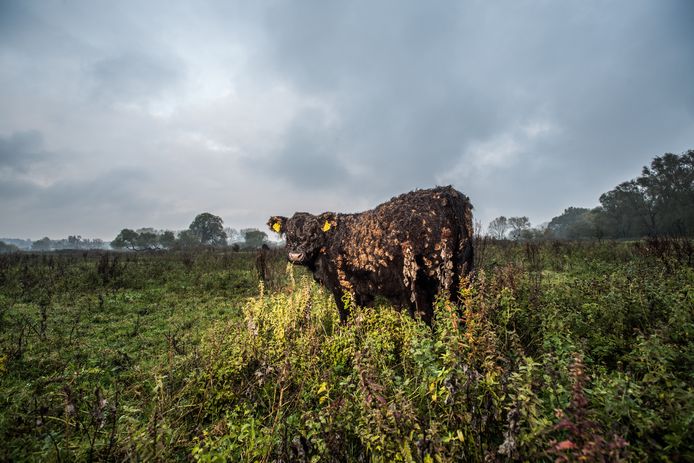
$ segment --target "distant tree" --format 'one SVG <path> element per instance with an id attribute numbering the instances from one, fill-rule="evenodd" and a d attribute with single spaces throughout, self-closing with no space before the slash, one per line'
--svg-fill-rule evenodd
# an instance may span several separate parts
<path id="1" fill-rule="evenodd" d="M 111 247 L 115 249 L 126 249 L 138 251 L 146 250 L 167 249 L 174 247 L 177 241 L 176 237 L 172 231 L 167 231 L 161 232 L 151 228 L 142 228 L 135 231 L 128 229 L 123 229 L 115 239 L 111 243 Z"/>
<path id="2" fill-rule="evenodd" d="M 154 232 L 150 231 L 143 231 L 145 232 L 140 232 L 135 240 L 135 245 L 138 250 L 153 250 L 159 248 L 159 239 L 158 235 Z"/>
<path id="3" fill-rule="evenodd" d="M 0 253 L 7 253 L 16 252 L 20 250 L 17 246 L 0 241 Z"/>
<path id="4" fill-rule="evenodd" d="M 16 246 L 20 250 L 31 250 L 33 241 L 28 239 L 6 238 L 0 238 L 0 241 L 2 241 L 6 244 Z"/>
<path id="5" fill-rule="evenodd" d="M 45 237 L 41 239 L 33 242 L 32 245 L 32 250 L 42 251 L 46 251 L 51 249 L 52 247 L 52 243 L 50 239 L 51 238 Z"/>
<path id="6" fill-rule="evenodd" d="M 553 218 L 548 226 L 547 235 L 555 238 L 566 239 L 638 238 L 657 234 L 694 235 L 694 150 L 690 150 L 680 155 L 669 153 L 654 158 L 650 165 L 643 168 L 641 176 L 635 179 L 623 182 L 599 197 L 600 206 L 593 209 L 569 207 L 559 216 Z M 507 219 L 501 216 L 491 222 L 489 226 L 489 235 L 502 238 L 510 227 L 510 237 L 516 239 L 538 238 L 540 234 L 531 229 L 527 217 L 512 217 Z"/>
<path id="7" fill-rule="evenodd" d="M 650 221 L 651 232 L 674 234 L 694 234 L 694 150 L 690 150 L 679 156 L 670 152 L 654 158 L 650 165 L 643 168 L 641 177 L 636 180 L 651 214 Z"/>
<path id="8" fill-rule="evenodd" d="M 174 247 L 176 241 L 176 237 L 173 231 L 166 230 L 158 238 L 160 246 L 165 249 L 170 249 Z"/>
<path id="9" fill-rule="evenodd" d="M 600 196 L 600 205 L 601 222 L 608 231 L 608 236 L 616 238 L 640 237 L 655 232 L 655 211 L 646 199 L 645 195 L 636 181 L 632 180 L 622 183 L 610 191 Z"/>
<path id="10" fill-rule="evenodd" d="M 504 216 L 499 216 L 491 221 L 488 228 L 489 234 L 494 238 L 499 239 L 503 239 L 506 235 L 507 230 L 508 232 L 509 226 L 508 219 Z"/>
<path id="11" fill-rule="evenodd" d="M 224 229 L 224 230 L 227 236 L 227 241 L 231 246 L 231 244 L 243 242 L 244 240 L 243 234 L 238 230 L 233 228 L 228 227 Z"/>
<path id="12" fill-rule="evenodd" d="M 190 248 L 198 246 L 201 244 L 197 236 L 190 230 L 183 230 L 178 233 L 175 245 L 176 248 Z"/>
<path id="13" fill-rule="evenodd" d="M 530 222 L 527 216 L 521 217 L 510 217 L 508 220 L 508 225 L 511 229 L 510 235 L 512 239 L 520 239 L 522 235 L 523 230 L 530 228 Z"/>
<path id="14" fill-rule="evenodd" d="M 115 249 L 123 249 L 138 250 L 138 244 L 139 234 L 135 231 L 131 229 L 122 229 L 115 239 L 111 242 L 111 246 Z"/>
<path id="15" fill-rule="evenodd" d="M 267 234 L 264 232 L 257 229 L 246 229 L 242 231 L 245 241 L 245 246 L 247 247 L 256 249 L 261 247 L 267 239 Z"/>
<path id="16" fill-rule="evenodd" d="M 548 230 L 552 237 L 560 239 L 581 239 L 600 238 L 604 233 L 601 227 L 598 217 L 601 210 L 576 207 L 569 207 L 559 216 L 553 218 L 548 225 Z"/>
<path id="17" fill-rule="evenodd" d="M 541 228 L 525 228 L 520 233 L 519 239 L 525 241 L 534 241 L 541 240 L 546 238 L 545 229 Z"/>
<path id="18" fill-rule="evenodd" d="M 548 225 L 548 229 L 552 232 L 555 237 L 562 238 L 566 237 L 567 230 L 583 217 L 584 214 L 588 213 L 591 209 L 578 207 L 569 207 L 559 216 L 553 218 Z"/>
<path id="19" fill-rule="evenodd" d="M 69 235 L 67 239 L 67 248 L 72 249 L 80 249 L 81 247 L 82 241 L 82 237 L 79 235 Z"/>
<path id="20" fill-rule="evenodd" d="M 600 208 L 594 208 L 583 214 L 582 214 L 574 224 L 567 229 L 567 239 L 602 239 L 605 234 L 604 227 L 600 219 Z"/>
<path id="21" fill-rule="evenodd" d="M 222 246 L 226 245 L 227 236 L 224 230 L 222 218 L 206 212 L 198 215 L 191 224 L 189 228 L 200 244 L 216 246 Z"/>
<path id="22" fill-rule="evenodd" d="M 694 149 L 680 155 L 669 153 L 655 157 L 649 166 L 644 167 L 640 177 L 620 184 L 612 190 L 600 196 L 600 209 L 592 211 L 594 220 L 600 233 L 613 238 L 638 238 L 646 235 L 663 234 L 694 234 Z"/>
<path id="23" fill-rule="evenodd" d="M 103 249 L 106 247 L 104 241 L 100 239 L 96 238 L 93 239 L 83 238 L 80 245 L 82 249 Z"/>

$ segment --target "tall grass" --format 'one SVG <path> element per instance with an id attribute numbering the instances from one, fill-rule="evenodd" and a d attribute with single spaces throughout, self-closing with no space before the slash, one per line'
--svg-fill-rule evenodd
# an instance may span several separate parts
<path id="1" fill-rule="evenodd" d="M 665 266 L 628 244 L 558 244 L 542 246 L 505 243 L 495 249 L 506 262 L 490 262 L 461 293 L 458 306 L 439 298 L 433 330 L 382 303 L 374 308 L 355 308 L 348 324 L 340 327 L 329 295 L 306 278 L 284 291 L 253 298 L 244 308 L 242 320 L 235 320 L 204 342 L 205 364 L 200 367 L 194 387 L 206 416 L 192 455 L 199 461 L 480 461 L 509 460 L 606 461 L 641 460 L 652 457 L 681 462 L 694 456 L 689 430 L 694 416 L 692 381 L 692 304 L 694 291 L 692 268 L 676 259 Z"/>
<path id="2" fill-rule="evenodd" d="M 694 271 L 683 246 L 641 243 L 547 243 L 534 245 L 489 241 L 474 277 L 460 291 L 457 305 L 442 296 L 436 303 L 433 329 L 380 301 L 373 309 L 354 306 L 348 324 L 340 324 L 332 297 L 301 271 L 274 259 L 270 289 L 256 283 L 252 256 L 170 256 L 157 263 L 142 256 L 141 266 L 124 266 L 110 277 L 111 263 L 74 261 L 64 264 L 64 274 L 43 269 L 43 264 L 18 260 L 0 272 L 3 301 L 10 304 L 0 321 L 13 332 L 3 332 L 0 383 L 7 407 L 0 415 L 4 458 L 18 460 L 249 461 L 399 461 L 412 462 L 487 461 L 692 461 L 694 442 L 690 432 L 694 418 Z M 85 317 L 70 335 L 67 328 L 72 317 Z M 66 290 L 64 277 L 71 274 L 78 289 Z M 50 291 L 33 282 L 43 278 L 51 280 Z M 21 316 L 26 322 L 23 342 L 18 341 Z M 79 344 L 89 345 L 98 355 L 74 347 Z M 42 276 L 23 277 L 24 267 Z M 146 345 L 146 352 L 136 356 L 134 349 Z M 122 330 L 122 336 L 97 334 Z M 78 296 L 71 305 L 65 295 Z"/>

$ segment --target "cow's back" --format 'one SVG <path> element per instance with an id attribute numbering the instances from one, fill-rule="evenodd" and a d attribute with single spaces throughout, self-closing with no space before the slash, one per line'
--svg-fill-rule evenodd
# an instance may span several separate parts
<path id="1" fill-rule="evenodd" d="M 377 218 L 375 222 L 387 228 L 386 236 L 391 243 L 398 247 L 409 241 L 418 254 L 426 254 L 436 251 L 437 244 L 442 245 L 458 246 L 459 241 L 469 239 L 472 235 L 472 221 L 471 206 L 467 197 L 449 186 L 425 190 L 418 190 L 398 196 L 379 206 L 373 211 Z"/>
<path id="2" fill-rule="evenodd" d="M 420 269 L 433 278 L 441 279 L 442 287 L 447 289 L 456 280 L 455 276 L 462 264 L 462 254 L 471 237 L 472 228 L 471 207 L 467 198 L 451 187 L 439 187 L 428 190 L 418 190 L 395 197 L 372 210 L 354 214 L 339 214 L 338 219 L 338 228 L 331 252 L 331 257 L 339 260 L 341 269 L 356 285 L 367 274 L 371 274 L 371 280 L 403 278 L 403 274 L 411 273 L 409 279 L 413 281 L 416 272 Z M 402 287 L 412 286 L 410 281 L 403 281 Z"/>

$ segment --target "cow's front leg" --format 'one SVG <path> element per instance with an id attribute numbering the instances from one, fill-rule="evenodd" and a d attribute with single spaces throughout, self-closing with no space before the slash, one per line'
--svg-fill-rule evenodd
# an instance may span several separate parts
<path id="1" fill-rule="evenodd" d="M 343 291 L 339 288 L 335 290 L 334 289 L 333 294 L 338 311 L 339 318 L 341 323 L 344 324 L 346 323 L 350 315 L 349 308 L 346 307 L 343 299 L 344 295 Z"/>

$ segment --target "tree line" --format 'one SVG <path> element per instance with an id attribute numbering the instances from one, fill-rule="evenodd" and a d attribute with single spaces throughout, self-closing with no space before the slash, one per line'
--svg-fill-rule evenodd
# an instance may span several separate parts
<path id="1" fill-rule="evenodd" d="M 487 235 L 499 239 L 507 238 L 514 239 L 635 239 L 651 236 L 667 235 L 672 236 L 694 236 L 694 149 L 680 155 L 669 153 L 654 158 L 649 166 L 644 166 L 639 177 L 621 183 L 611 190 L 601 195 L 599 199 L 600 205 L 594 208 L 569 207 L 560 215 L 552 219 L 546 226 L 532 228 L 527 217 L 497 217 L 489 223 Z"/>
<path id="2" fill-rule="evenodd" d="M 202 247 L 230 247 L 235 250 L 248 249 L 256 249 L 267 243 L 268 238 L 266 233 L 254 228 L 244 229 L 240 231 L 230 228 L 224 228 L 221 217 L 205 212 L 196 216 L 189 228 L 176 233 L 170 230 L 158 231 L 152 228 L 146 228 L 135 230 L 124 228 L 110 244 L 111 248 L 136 251 L 148 250 L 179 249 Z"/>
<path id="3" fill-rule="evenodd" d="M 255 228 L 249 228 L 238 230 L 231 228 L 224 228 L 222 219 L 218 216 L 205 212 L 196 216 L 188 229 L 176 232 L 169 230 L 157 230 L 150 227 L 137 229 L 123 228 L 112 242 L 99 239 L 90 239 L 77 235 L 71 235 L 64 239 L 52 239 L 45 237 L 34 241 L 28 240 L 6 239 L 0 242 L 0 253 L 7 253 L 21 251 L 89 250 L 96 249 L 111 249 L 137 251 L 187 249 L 201 247 L 228 247 L 234 250 L 257 249 L 266 244 L 272 246 L 266 233 Z"/>
<path id="4" fill-rule="evenodd" d="M 96 238 L 94 239 L 84 238 L 80 235 L 71 235 L 66 238 L 60 239 L 52 239 L 45 237 L 35 241 L 19 239 L 10 239 L 4 238 L 0 243 L 0 253 L 5 253 L 21 251 L 28 251 L 32 250 L 39 251 L 68 250 L 80 250 L 109 249 L 109 243 L 101 239 Z"/>

